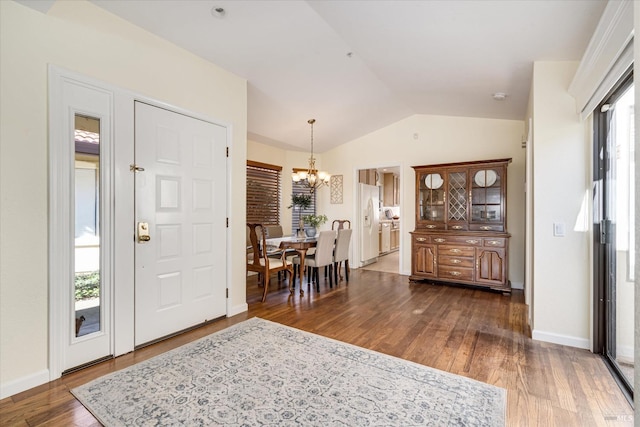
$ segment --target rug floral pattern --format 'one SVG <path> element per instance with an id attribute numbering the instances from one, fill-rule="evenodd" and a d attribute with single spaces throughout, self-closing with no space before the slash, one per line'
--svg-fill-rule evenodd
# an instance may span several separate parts
<path id="1" fill-rule="evenodd" d="M 504 389 L 260 319 L 254 318 L 130 367 L 104 376 L 71 391 L 105 426 L 206 426 L 217 425 L 234 426 L 289 425 L 312 426 L 504 426 L 506 393 Z"/>

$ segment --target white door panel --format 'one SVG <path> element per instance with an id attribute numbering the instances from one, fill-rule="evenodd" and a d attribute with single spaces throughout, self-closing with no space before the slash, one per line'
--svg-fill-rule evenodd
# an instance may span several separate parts
<path id="1" fill-rule="evenodd" d="M 135 262 L 135 344 L 140 345 L 226 314 L 226 128 L 217 125 L 142 103 L 136 103 L 135 148 L 135 164 L 143 170 L 136 173 L 136 221 L 148 223 L 150 241 L 136 241 Z"/>
<path id="2" fill-rule="evenodd" d="M 113 94 L 98 85 L 78 81 L 50 69 L 50 97 L 49 204 L 49 301 L 50 319 L 49 364 L 51 379 L 58 378 L 63 372 L 113 355 L 112 312 L 112 237 L 113 213 L 109 205 L 113 194 L 112 177 L 113 151 L 112 120 Z"/>

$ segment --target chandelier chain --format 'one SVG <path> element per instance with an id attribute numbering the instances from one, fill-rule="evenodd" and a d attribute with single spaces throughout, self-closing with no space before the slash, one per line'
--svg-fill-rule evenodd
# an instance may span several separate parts
<path id="1" fill-rule="evenodd" d="M 309 191 L 312 193 L 318 188 L 324 185 L 328 185 L 330 180 L 330 175 L 323 171 L 319 171 L 315 169 L 314 146 L 314 131 L 313 126 L 316 120 L 314 119 L 310 119 L 307 121 L 310 126 L 310 141 L 311 147 L 308 170 L 305 172 L 295 172 L 291 175 L 294 182 L 299 182 L 309 188 Z"/>

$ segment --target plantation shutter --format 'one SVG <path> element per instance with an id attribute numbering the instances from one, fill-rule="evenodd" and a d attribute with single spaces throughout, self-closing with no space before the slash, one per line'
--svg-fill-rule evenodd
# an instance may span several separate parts
<path id="1" fill-rule="evenodd" d="M 280 178 L 282 167 L 253 161 L 247 161 L 247 195 L 246 208 L 247 222 L 258 223 L 266 225 L 277 225 L 280 221 L 280 213 L 281 185 Z"/>
<path id="2" fill-rule="evenodd" d="M 296 207 L 292 209 L 292 230 L 295 231 L 299 229 L 299 219 L 305 215 L 314 214 L 316 213 L 316 196 L 315 192 L 311 194 L 311 204 L 309 208 L 301 211 Z M 309 194 L 309 188 L 300 182 L 292 182 L 292 194 Z M 308 227 L 305 223 L 305 228 Z"/>

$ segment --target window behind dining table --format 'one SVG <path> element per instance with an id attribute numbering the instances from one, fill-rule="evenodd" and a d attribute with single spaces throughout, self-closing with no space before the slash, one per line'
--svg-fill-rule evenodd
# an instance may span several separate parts
<path id="1" fill-rule="evenodd" d="M 299 210 L 296 208 L 292 208 L 292 231 L 294 232 L 298 230 L 300 217 L 305 215 L 314 214 L 316 213 L 316 201 L 315 192 L 311 194 L 311 204 L 308 209 Z M 309 188 L 300 182 L 292 182 L 292 194 L 309 194 Z M 291 200 L 289 200 L 288 205 L 291 205 Z M 305 223 L 305 228 L 308 227 Z"/>
<path id="2" fill-rule="evenodd" d="M 247 222 L 258 223 L 266 225 L 276 225 L 280 222 L 281 176 L 282 167 L 248 160 L 247 163 L 247 195 L 246 208 Z"/>

